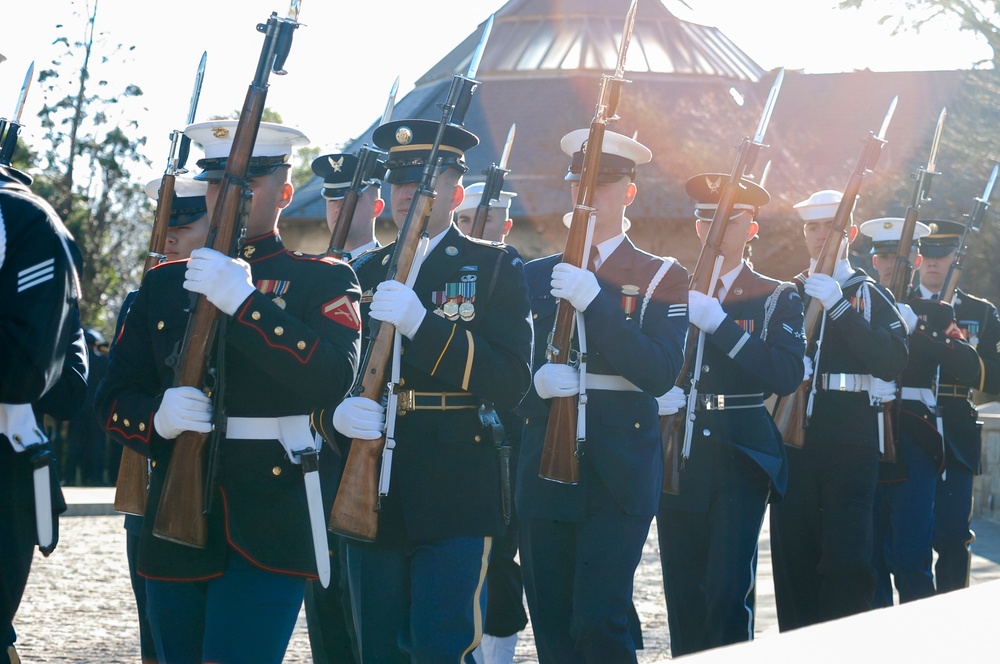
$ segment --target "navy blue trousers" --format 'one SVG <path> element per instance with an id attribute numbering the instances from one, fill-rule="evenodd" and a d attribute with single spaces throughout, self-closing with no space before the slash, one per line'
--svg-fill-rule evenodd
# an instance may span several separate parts
<path id="1" fill-rule="evenodd" d="M 784 499 L 771 505 L 770 518 L 772 559 L 779 630 L 785 631 L 866 611 L 872 607 L 875 574 L 872 565 L 874 500 L 880 453 L 876 447 L 857 444 L 832 444 L 807 441 L 803 449 L 788 448 L 789 480 Z"/>
<path id="2" fill-rule="evenodd" d="M 768 500 L 770 485 L 769 477 L 748 457 L 730 446 L 700 439 L 689 461 L 689 468 L 695 465 L 697 456 L 710 466 L 709 471 L 696 476 L 708 484 L 708 502 L 696 511 L 669 508 L 663 504 L 657 517 L 660 556 L 670 633 L 670 654 L 674 657 L 753 639 L 754 619 L 753 591 L 755 584 L 758 541 Z"/>
<path id="3" fill-rule="evenodd" d="M 944 476 L 938 477 L 934 508 L 934 528 L 932 546 L 939 556 L 935 567 L 936 593 L 942 593 L 968 587 L 971 559 L 970 545 L 976 538 L 970 527 L 973 504 L 974 473 L 949 455 Z"/>
<path id="4" fill-rule="evenodd" d="M 485 579 L 492 542 L 488 537 L 459 537 L 423 542 L 405 550 L 382 547 L 355 541 L 347 541 L 347 562 L 350 596 L 361 661 L 382 664 L 436 664 L 447 662 L 474 664 L 472 653 L 482 638 L 486 605 Z"/>
<path id="5" fill-rule="evenodd" d="M 611 498 L 605 500 L 590 500 L 586 520 L 579 522 L 556 521 L 548 519 L 520 517 L 519 543 L 522 573 L 536 647 L 540 664 L 571 662 L 608 663 L 637 662 L 635 651 L 639 645 L 633 635 L 634 623 L 632 601 L 634 573 L 641 559 L 643 546 L 648 535 L 652 517 L 627 515 L 619 509 Z"/>
<path id="6" fill-rule="evenodd" d="M 175 582 L 146 579 L 149 618 L 159 660 L 165 664 L 199 664 L 204 661 L 222 664 L 281 664 L 295 625 L 304 596 L 305 580 L 300 577 L 269 572 L 256 567 L 240 555 L 231 551 L 223 576 L 206 582 Z"/>
<path id="7" fill-rule="evenodd" d="M 906 477 L 904 481 L 879 484 L 876 491 L 875 542 L 874 555 L 883 557 L 881 562 L 876 559 L 876 584 L 875 607 L 891 606 L 893 602 L 889 574 L 891 574 L 901 603 L 929 597 L 935 594 L 932 569 L 932 550 L 931 543 L 934 521 L 933 515 L 938 472 L 937 462 L 920 447 L 905 438 L 900 443 L 900 463 L 906 463 Z"/>

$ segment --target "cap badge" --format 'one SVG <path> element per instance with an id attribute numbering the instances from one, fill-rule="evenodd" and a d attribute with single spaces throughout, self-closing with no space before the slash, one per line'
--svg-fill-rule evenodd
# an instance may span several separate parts
<path id="1" fill-rule="evenodd" d="M 334 172 L 340 172 L 342 169 L 344 158 L 342 155 L 338 160 L 335 161 L 330 157 L 327 158 L 330 165 L 333 169 Z"/>
<path id="2" fill-rule="evenodd" d="M 395 133 L 395 140 L 401 145 L 408 145 L 413 139 L 413 134 L 412 129 L 406 126 L 400 126 Z"/>
<path id="3" fill-rule="evenodd" d="M 212 135 L 216 138 L 226 138 L 230 134 L 230 130 L 226 127 L 220 127 L 214 127 L 212 130 Z"/>
<path id="4" fill-rule="evenodd" d="M 891 230 L 893 227 L 893 222 L 884 222 L 882 227 L 886 230 Z"/>
<path id="5" fill-rule="evenodd" d="M 938 226 L 937 224 L 932 222 L 932 223 L 928 224 L 931 234 L 936 234 L 938 231 Z"/>
<path id="6" fill-rule="evenodd" d="M 706 185 L 713 194 L 718 192 L 721 186 L 722 182 L 721 176 L 713 180 L 710 177 L 706 176 L 705 181 Z"/>

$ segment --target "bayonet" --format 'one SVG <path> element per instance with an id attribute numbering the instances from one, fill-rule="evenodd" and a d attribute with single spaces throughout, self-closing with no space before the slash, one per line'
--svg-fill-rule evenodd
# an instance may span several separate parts
<path id="1" fill-rule="evenodd" d="M 301 7 L 301 0 L 292 0 L 290 5 L 289 12 L 287 18 L 293 21 L 297 22 Z"/>
<path id="2" fill-rule="evenodd" d="M 969 226 L 973 231 L 978 231 L 983 216 L 989 207 L 990 200 L 1000 169 L 1000 165 L 995 165 L 981 197 L 974 200 L 972 208 L 969 215 Z"/>
<path id="3" fill-rule="evenodd" d="M 175 131 L 170 134 L 172 143 L 167 170 L 167 174 L 186 173 L 185 167 L 190 148 L 190 138 L 181 131 Z M 187 125 L 193 124 L 195 119 L 205 73 L 207 58 L 207 51 L 204 51 L 198 65 L 187 117 Z"/>
<path id="4" fill-rule="evenodd" d="M 189 112 L 187 118 L 187 125 L 194 123 L 195 117 L 205 73 L 207 57 L 207 51 L 204 51 L 201 57 L 196 74 L 195 82 L 189 106 Z"/>
<path id="5" fill-rule="evenodd" d="M 512 145 L 516 131 L 516 123 L 512 123 L 510 128 L 508 134 L 501 156 L 499 167 L 502 170 L 506 170 L 509 157 L 512 147 Z"/>
<path id="6" fill-rule="evenodd" d="M 937 123 L 927 164 L 926 171 L 929 173 L 935 173 L 936 157 L 938 150 L 946 116 L 946 108 L 942 108 Z"/>
<path id="7" fill-rule="evenodd" d="M 379 125 L 383 125 L 390 121 L 394 106 L 399 83 L 399 77 L 398 74 L 391 88 L 385 109 L 381 119 Z"/>
<path id="8" fill-rule="evenodd" d="M 34 62 L 33 60 L 30 64 L 24 79 L 13 117 L 14 118 L 13 122 L 20 123 L 20 121 L 28 91 L 30 87 L 33 78 Z"/>
<path id="9" fill-rule="evenodd" d="M 630 7 L 628 11 L 623 29 L 614 78 L 623 79 L 628 48 L 632 37 L 636 17 L 637 7 L 637 0 L 632 0 Z"/>
<path id="10" fill-rule="evenodd" d="M 783 82 L 784 74 L 784 67 L 779 72 L 769 92 L 759 124 L 753 141 L 757 144 L 762 144 L 781 86 Z"/>
<path id="11" fill-rule="evenodd" d="M 478 45 L 472 57 L 466 78 L 471 79 L 475 79 L 485 48 L 493 27 L 495 14 L 491 14 L 486 24 Z"/>
<path id="12" fill-rule="evenodd" d="M 875 136 L 880 140 L 884 140 L 888 128 L 895 111 L 898 101 L 898 96 L 895 96 L 892 100 L 885 116 L 883 122 L 877 135 Z"/>
<path id="13" fill-rule="evenodd" d="M 33 79 L 34 61 L 32 61 L 27 71 L 15 109 L 13 119 L 9 121 L 0 118 L 0 164 L 9 166 L 15 150 L 20 130 L 22 126 L 20 122 L 28 90 Z"/>

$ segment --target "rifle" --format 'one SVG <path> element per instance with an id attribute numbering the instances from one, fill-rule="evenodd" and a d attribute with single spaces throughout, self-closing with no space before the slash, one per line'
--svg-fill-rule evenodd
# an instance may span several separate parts
<path id="1" fill-rule="evenodd" d="M 946 109 L 942 108 L 938 119 L 926 167 L 920 168 L 913 176 L 915 183 L 911 202 L 905 213 L 900 235 L 890 273 L 885 285 L 897 302 L 904 302 L 912 279 L 912 266 L 910 258 L 919 209 L 922 203 L 930 200 L 929 194 L 932 176 L 940 174 L 935 171 L 935 161 L 946 116 Z M 882 405 L 883 427 L 883 440 L 882 461 L 887 462 L 895 462 L 897 457 L 895 444 L 896 416 L 896 405 L 901 397 L 901 386 L 897 385 L 895 400 Z"/>
<path id="2" fill-rule="evenodd" d="M 461 127 L 474 92 L 480 83 L 475 76 L 495 19 L 491 14 L 466 75 L 455 74 L 447 100 L 442 106 L 442 117 L 422 175 L 396 239 L 385 280 L 395 279 L 404 283 L 409 281 L 417 250 L 428 221 L 436 195 L 433 187 L 444 167 L 438 153 L 448 125 Z M 384 483 L 389 477 L 394 440 L 385 434 L 377 439 L 352 439 L 327 529 L 345 536 L 362 541 L 374 541 L 378 531 L 378 511 Z M 368 338 L 370 342 L 362 358 L 358 374 L 360 379 L 351 392 L 351 396 L 363 396 L 379 402 L 388 384 L 387 422 L 395 414 L 397 385 L 387 382 L 387 370 L 394 355 L 396 331 L 394 326 L 371 319 Z M 382 460 L 381 475 L 377 470 L 380 457 Z"/>
<path id="3" fill-rule="evenodd" d="M 360 195 L 364 187 L 370 184 L 380 163 L 378 158 L 386 156 L 385 152 L 364 145 L 357 154 L 358 162 L 350 185 L 345 193 L 325 256 L 343 259 L 345 253 L 344 246 L 346 242 Z M 398 75 L 391 89 L 386 107 L 379 125 L 384 124 L 390 120 L 399 83 Z"/>
<path id="4" fill-rule="evenodd" d="M 299 0 L 293 0 L 288 18 L 280 18 L 273 12 L 265 24 L 258 24 L 256 29 L 265 35 L 256 73 L 250 85 L 241 111 L 210 223 L 207 243 L 215 250 L 232 256 L 235 241 L 239 238 L 244 212 L 248 211 L 252 192 L 246 184 L 246 176 L 265 104 L 269 73 L 284 75 L 283 66 L 289 52 L 294 31 L 300 25 L 297 21 Z M 207 539 L 207 520 L 204 513 L 205 494 L 203 449 L 207 440 L 207 434 L 185 431 L 175 439 L 153 531 L 157 537 L 193 547 L 204 547 Z M 175 386 L 195 386 L 212 396 L 213 386 L 205 384 L 208 356 L 216 341 L 216 331 L 222 315 L 202 294 L 195 301 L 176 365 Z"/>
<path id="5" fill-rule="evenodd" d="M 618 119 L 617 110 L 623 84 L 628 81 L 624 78 L 625 62 L 635 22 L 637 0 L 632 1 L 626 17 L 614 76 L 602 75 L 599 98 L 589 132 L 578 184 L 578 194 L 566 243 L 561 261 L 585 269 L 591 229 L 591 216 L 595 211 L 592 205 L 607 124 Z M 539 471 L 539 477 L 562 483 L 575 484 L 579 483 L 579 463 L 578 454 L 584 441 L 577 437 L 577 420 L 578 396 L 550 398 L 549 416 Z M 555 322 L 548 339 L 546 358 L 551 363 L 570 364 L 571 346 L 577 311 L 562 300 L 556 302 Z"/>
<path id="6" fill-rule="evenodd" d="M 34 63 L 32 60 L 26 73 L 12 119 L 0 118 L 0 165 L 10 166 L 22 125 L 20 121 L 27 93 L 33 78 Z"/>
<path id="7" fill-rule="evenodd" d="M 167 166 L 161 179 L 152 232 L 143 271 L 143 276 L 153 267 L 163 260 L 172 205 L 176 175 L 187 171 L 185 167 L 190 147 L 190 139 L 181 131 L 173 130 L 170 135 L 171 142 Z M 145 512 L 148 488 L 148 460 L 144 455 L 128 447 L 123 447 L 116 485 L 114 508 L 118 512 L 142 516 Z M 197 71 L 187 119 L 188 126 L 194 122 L 206 65 L 207 52 L 203 52 Z"/>
<path id="8" fill-rule="evenodd" d="M 843 244 L 847 239 L 852 213 L 862 182 L 874 169 L 880 156 L 883 145 L 887 142 L 884 137 L 899 98 L 894 96 L 877 136 L 870 132 L 864 140 L 860 156 L 846 186 L 834 217 L 833 224 L 821 249 L 813 273 L 832 276 L 842 251 Z M 778 398 L 772 413 L 773 420 L 781 433 L 785 443 L 793 447 L 801 448 L 804 444 L 805 429 L 807 425 L 806 408 L 815 375 L 804 381 L 793 394 Z M 821 303 L 804 295 L 805 304 L 803 320 L 807 352 L 813 343 L 818 331 L 818 323 L 823 311 Z"/>
<path id="9" fill-rule="evenodd" d="M 486 179 L 480 201 L 475 214 L 469 236 L 479 239 L 482 239 L 491 206 L 491 200 L 499 200 L 505 177 L 510 171 L 506 168 L 508 161 L 517 125 L 512 123 L 501 156 L 499 164 L 493 164 L 484 171 Z"/>
<path id="10" fill-rule="evenodd" d="M 944 286 L 940 298 L 941 302 L 952 302 L 964 268 L 964 261 L 968 248 L 968 235 L 970 231 L 978 231 L 983 216 L 989 208 L 989 201 L 1000 169 L 1000 165 L 995 165 L 981 197 L 974 198 L 972 205 L 966 219 L 966 224 L 961 237 L 958 250 L 956 250 L 954 258 L 944 281 Z"/>
<path id="11" fill-rule="evenodd" d="M 754 138 L 745 137 L 738 150 L 738 155 L 730 175 L 723 185 L 712 222 L 690 280 L 689 289 L 711 294 L 719 277 L 724 257 L 721 245 L 738 195 L 744 186 L 744 178 L 749 179 L 757 159 L 784 76 L 783 68 L 776 77 L 768 96 Z M 675 385 L 688 390 L 687 406 L 683 418 L 677 413 L 660 418 L 660 436 L 664 459 L 664 472 L 663 493 L 675 494 L 680 492 L 680 472 L 682 452 L 690 446 L 697 401 L 698 383 L 700 379 L 705 333 L 690 324 L 685 347 L 685 360 Z M 766 177 L 768 168 L 766 167 L 761 179 Z"/>

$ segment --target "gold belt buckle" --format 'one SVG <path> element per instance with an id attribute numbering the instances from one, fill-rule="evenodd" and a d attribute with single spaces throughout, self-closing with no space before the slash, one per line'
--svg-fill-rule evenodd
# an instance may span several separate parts
<path id="1" fill-rule="evenodd" d="M 397 391 L 397 414 L 401 416 L 407 413 L 415 410 L 415 391 L 411 389 Z"/>

